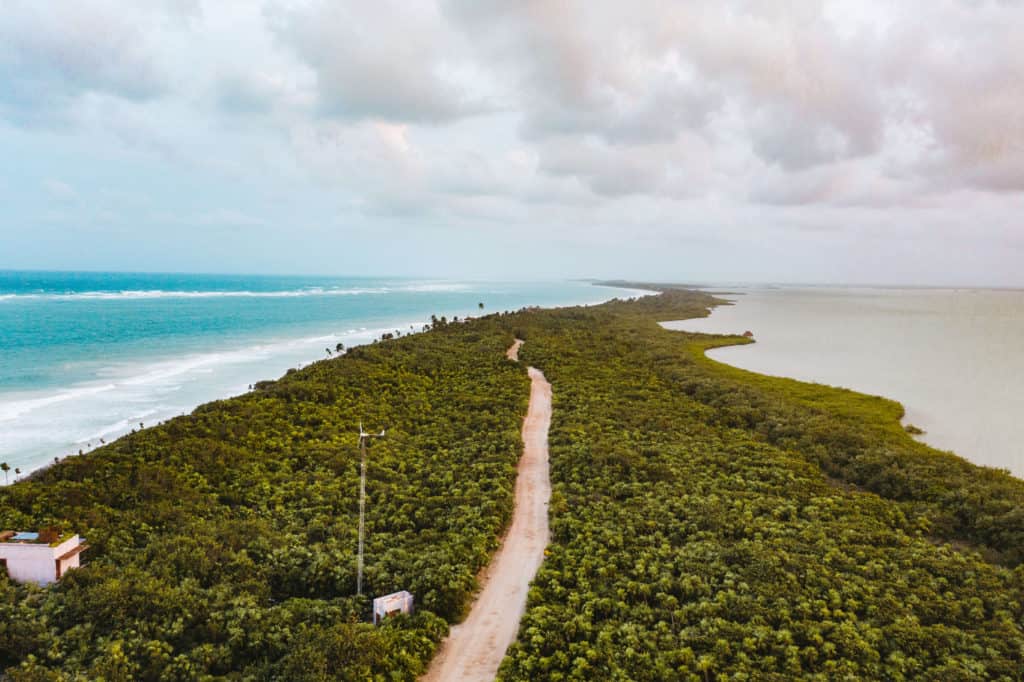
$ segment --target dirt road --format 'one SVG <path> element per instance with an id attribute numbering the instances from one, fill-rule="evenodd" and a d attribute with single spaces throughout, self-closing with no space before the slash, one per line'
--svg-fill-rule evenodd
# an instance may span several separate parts
<path id="1" fill-rule="evenodd" d="M 509 360 L 518 361 L 518 353 L 524 341 L 516 338 L 512 346 L 510 346 L 506 353 L 506 356 Z"/>
<path id="2" fill-rule="evenodd" d="M 493 680 L 508 647 L 514 642 L 525 606 L 529 584 L 542 562 L 549 535 L 547 511 L 550 494 L 547 438 L 551 416 L 551 386 L 540 371 L 532 367 L 528 370 L 531 384 L 529 405 L 522 432 L 524 450 L 518 465 L 513 518 L 507 534 L 482 578 L 483 587 L 466 620 L 452 628 L 422 682 L 488 682 Z M 518 360 L 518 350 L 523 341 L 518 341 L 507 351 L 509 359 Z"/>

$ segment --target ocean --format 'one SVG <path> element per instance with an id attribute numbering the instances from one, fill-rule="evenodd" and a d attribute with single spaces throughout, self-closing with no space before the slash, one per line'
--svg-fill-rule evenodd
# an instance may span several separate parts
<path id="1" fill-rule="evenodd" d="M 572 281 L 533 283 L 452 281 L 375 278 L 40 272 L 0 271 L 0 460 L 23 475 L 59 457 L 86 451 L 138 427 L 191 411 L 201 403 L 246 392 L 250 384 L 282 375 L 287 369 L 324 358 L 339 342 L 349 346 L 370 342 L 386 331 L 419 331 L 432 315 L 463 316 L 535 306 L 589 304 L 636 293 Z"/>
<path id="2" fill-rule="evenodd" d="M 926 430 L 921 440 L 937 448 L 951 451 L 977 464 L 1009 470 L 1015 476 L 1024 478 L 1024 317 L 1024 290 L 837 288 L 780 287 L 774 288 L 728 289 L 736 295 L 722 294 L 736 305 L 716 307 L 709 318 L 668 323 L 670 328 L 709 333 L 741 333 L 752 330 L 757 342 L 753 345 L 716 349 L 708 353 L 714 359 L 755 372 L 844 387 L 901 401 L 907 411 L 904 421 Z"/>

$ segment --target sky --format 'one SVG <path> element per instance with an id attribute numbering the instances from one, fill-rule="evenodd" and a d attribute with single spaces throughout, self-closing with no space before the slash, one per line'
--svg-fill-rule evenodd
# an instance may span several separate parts
<path id="1" fill-rule="evenodd" d="M 1018 0 L 687 0 L 464 0 L 351 2 L 312 0 L 4 0 L 0 20 L 0 268 L 390 275 L 524 279 L 591 276 L 700 281 L 932 284 L 1024 286 L 1024 4 Z"/>

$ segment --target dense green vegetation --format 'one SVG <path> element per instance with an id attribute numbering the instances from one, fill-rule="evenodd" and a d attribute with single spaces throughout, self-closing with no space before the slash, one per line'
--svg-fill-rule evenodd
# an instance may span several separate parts
<path id="1" fill-rule="evenodd" d="M 533 315 L 519 321 L 529 336 L 521 357 L 544 370 L 554 387 L 552 545 L 535 582 L 518 641 L 502 669 L 503 679 L 620 679 L 624 680 L 713 679 L 1021 679 L 1024 662 L 1024 568 L 1018 567 L 1024 546 L 1024 483 L 1004 473 L 982 469 L 914 442 L 899 427 L 900 407 L 890 401 L 826 387 L 759 376 L 714 363 L 703 356 L 706 347 L 745 340 L 662 331 L 654 321 L 702 314 L 707 297 L 671 290 L 663 296 L 556 315 Z"/>
<path id="2" fill-rule="evenodd" d="M 522 368 L 503 358 L 512 336 L 497 317 L 472 325 L 448 325 L 441 331 L 355 349 L 346 356 L 312 365 L 238 398 L 204 405 L 193 414 L 129 436 L 84 456 L 67 458 L 28 481 L 0 489 L 0 528 L 32 529 L 52 524 L 80 532 L 91 544 L 85 568 L 69 573 L 55 589 L 15 586 L 0 576 L 0 665 L 12 679 L 181 680 L 221 676 L 242 679 L 412 679 L 425 667 L 449 621 L 460 616 L 511 512 L 515 465 L 521 449 L 519 431 L 528 395 L 528 381 Z M 358 421 L 372 428 L 388 427 L 387 437 L 371 444 L 368 473 L 366 592 L 371 596 L 406 588 L 416 594 L 418 613 L 376 629 L 368 624 L 369 598 L 355 598 L 358 503 Z"/>
<path id="3" fill-rule="evenodd" d="M 655 322 L 704 314 L 717 301 L 707 294 L 671 289 L 661 295 L 591 307 L 492 315 L 460 325 L 438 320 L 431 333 L 381 342 L 259 385 L 249 395 L 200 407 L 196 412 L 52 467 L 33 479 L 0 490 L 0 526 L 28 529 L 54 525 L 89 537 L 88 565 L 47 590 L 13 585 L 0 576 L 0 666 L 11 679 L 411 679 L 423 669 L 449 622 L 460 617 L 508 515 L 528 384 L 523 367 L 503 359 L 514 334 L 527 338 L 520 357 L 543 370 L 553 385 L 551 547 L 532 590 L 520 637 L 501 670 L 504 679 L 943 679 L 1020 679 L 1024 659 L 1024 482 L 916 443 L 900 426 L 901 407 L 891 401 L 822 386 L 764 377 L 715 363 L 703 356 L 707 347 L 749 340 L 668 332 Z M 369 599 L 354 597 L 358 461 L 354 426 L 390 427 L 370 452 L 367 589 L 370 595 L 406 588 L 415 593 L 419 611 L 376 629 L 367 624 Z"/>

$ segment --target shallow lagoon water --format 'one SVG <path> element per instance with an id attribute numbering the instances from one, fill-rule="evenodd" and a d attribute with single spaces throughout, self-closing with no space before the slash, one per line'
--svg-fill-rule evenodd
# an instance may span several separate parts
<path id="1" fill-rule="evenodd" d="M 705 333 L 754 333 L 756 344 L 716 349 L 707 354 L 714 359 L 755 372 L 844 387 L 901 401 L 907 411 L 904 421 L 927 431 L 920 439 L 939 449 L 949 450 L 977 464 L 1010 470 L 1018 478 L 1024 474 L 1024 291 L 967 289 L 784 288 L 732 289 L 737 295 L 722 294 L 736 305 L 716 307 L 709 318 L 665 323 L 665 327 Z"/>

